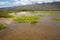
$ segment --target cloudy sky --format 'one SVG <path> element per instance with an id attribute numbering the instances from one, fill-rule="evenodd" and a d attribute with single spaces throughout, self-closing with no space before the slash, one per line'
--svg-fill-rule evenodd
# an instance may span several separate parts
<path id="1" fill-rule="evenodd" d="M 41 3 L 46 2 L 44 3 L 49 2 L 60 1 L 60 0 L 0 0 L 0 9 L 1 7 L 5 7 L 16 6 L 23 5 L 32 4 Z"/>

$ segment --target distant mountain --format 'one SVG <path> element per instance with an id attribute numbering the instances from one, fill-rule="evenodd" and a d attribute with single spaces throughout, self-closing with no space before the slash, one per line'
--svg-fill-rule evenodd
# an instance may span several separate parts
<path id="1" fill-rule="evenodd" d="M 10 10 L 8 11 L 15 10 L 59 10 L 60 12 L 60 2 L 55 2 L 51 3 L 48 3 L 36 4 L 27 5 L 19 6 L 12 7 L 0 8 L 0 10 Z"/>

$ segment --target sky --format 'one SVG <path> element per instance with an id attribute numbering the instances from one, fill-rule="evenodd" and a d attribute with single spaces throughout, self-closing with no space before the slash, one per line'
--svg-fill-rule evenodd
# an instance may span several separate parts
<path id="1" fill-rule="evenodd" d="M 32 4 L 43 3 L 51 2 L 60 1 L 60 0 L 0 0 L 0 8 L 5 7 L 17 6 L 24 5 Z"/>

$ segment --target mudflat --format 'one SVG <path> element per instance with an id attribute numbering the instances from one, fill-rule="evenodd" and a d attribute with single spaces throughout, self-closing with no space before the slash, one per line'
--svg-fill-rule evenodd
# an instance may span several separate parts
<path id="1" fill-rule="evenodd" d="M 10 19 L 0 18 L 0 22 L 5 24 L 7 27 L 7 29 L 5 31 L 1 32 L 0 33 L 0 40 L 60 40 L 60 21 L 56 21 L 51 18 L 60 17 L 60 11 L 56 12 L 55 10 L 56 14 L 44 14 L 44 17 L 41 18 L 38 23 L 34 24 L 24 23 L 19 23 L 15 22 Z"/>

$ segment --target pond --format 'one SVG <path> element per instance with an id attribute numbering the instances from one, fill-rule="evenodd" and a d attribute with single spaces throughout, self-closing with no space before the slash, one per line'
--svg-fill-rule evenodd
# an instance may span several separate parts
<path id="1" fill-rule="evenodd" d="M 9 24 L 8 23 L 6 25 L 7 26 L 7 30 L 5 32 L 0 33 L 0 40 L 60 40 L 60 23 L 59 23 L 60 21 L 58 22 L 52 19 L 56 17 L 59 17 L 60 18 L 60 11 L 42 11 L 40 12 L 40 11 L 37 11 L 36 13 L 33 13 L 34 12 L 30 13 L 30 12 L 27 12 L 28 14 L 25 14 L 26 12 L 22 12 L 23 14 L 20 14 L 21 12 L 18 13 L 18 14 L 16 14 L 15 16 L 18 15 L 20 16 L 20 15 L 26 15 L 26 16 L 30 16 L 31 14 L 33 15 L 34 14 L 35 16 L 41 14 L 41 15 L 44 15 L 43 17 L 41 17 L 41 19 L 39 19 L 38 23 L 35 24 L 30 24 L 30 23 L 18 23 L 18 22 L 10 22 L 9 20 L 8 22 L 10 22 Z M 1 22 L 6 22 L 8 19 L 4 19 L 4 20 L 3 19 L 0 19 Z M 20 15 L 19 15 L 20 14 Z M 40 17 L 40 16 L 39 16 Z"/>

